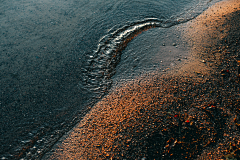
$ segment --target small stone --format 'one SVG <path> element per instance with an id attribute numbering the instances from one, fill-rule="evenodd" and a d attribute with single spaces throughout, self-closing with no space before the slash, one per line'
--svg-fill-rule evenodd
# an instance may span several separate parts
<path id="1" fill-rule="evenodd" d="M 174 43 L 171 45 L 175 46 L 178 44 Z"/>
<path id="2" fill-rule="evenodd" d="M 165 44 L 161 44 L 164 46 L 165 46 Z"/>
<path id="3" fill-rule="evenodd" d="M 206 61 L 204 60 L 202 60 L 202 63 L 206 63 Z"/>
<path id="4" fill-rule="evenodd" d="M 98 147 L 98 148 L 102 146 L 99 144 L 97 144 L 96 147 Z"/>
<path id="5" fill-rule="evenodd" d="M 195 71 L 194 71 L 197 75 L 201 74 L 201 72 Z"/>

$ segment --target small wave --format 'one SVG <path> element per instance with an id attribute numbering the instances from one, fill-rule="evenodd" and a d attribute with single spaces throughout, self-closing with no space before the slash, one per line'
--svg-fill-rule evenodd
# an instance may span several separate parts
<path id="1" fill-rule="evenodd" d="M 105 93 L 111 86 L 111 77 L 116 73 L 115 69 L 117 65 L 120 61 L 122 51 L 126 48 L 128 43 L 138 35 L 147 30 L 153 28 L 168 28 L 172 26 L 184 23 L 195 18 L 211 5 L 221 0 L 214 0 L 214 2 L 211 0 L 204 0 L 198 2 L 198 4 L 193 7 L 187 8 L 182 12 L 177 15 L 172 15 L 169 19 L 149 18 L 145 18 L 145 19 L 133 22 L 127 22 L 123 27 L 119 27 L 115 26 L 110 29 L 107 35 L 104 36 L 100 39 L 96 50 L 91 53 L 87 53 L 87 59 L 86 63 L 82 69 L 82 79 L 81 83 L 80 88 L 88 91 L 100 93 Z"/>
<path id="2" fill-rule="evenodd" d="M 97 49 L 92 53 L 88 55 L 88 59 L 85 65 L 85 68 L 82 68 L 83 77 L 81 84 L 81 89 L 92 91 L 97 91 L 102 93 L 107 91 L 111 85 L 111 78 L 115 73 L 115 69 L 117 65 L 120 61 L 122 51 L 126 48 L 128 43 L 138 35 L 147 30 L 153 28 L 159 27 L 164 28 L 168 28 L 175 25 L 188 21 L 190 19 L 183 19 L 179 18 L 174 21 L 172 20 L 166 20 L 154 18 L 149 18 L 143 20 L 130 23 L 116 30 L 111 32 L 100 39 Z"/>

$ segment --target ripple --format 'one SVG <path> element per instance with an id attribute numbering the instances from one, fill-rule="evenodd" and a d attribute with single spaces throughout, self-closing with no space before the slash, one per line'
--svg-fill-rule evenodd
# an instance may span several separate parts
<path id="1" fill-rule="evenodd" d="M 80 87 L 87 90 L 100 90 L 103 92 L 107 90 L 111 86 L 111 82 L 110 78 L 115 74 L 115 68 L 120 61 L 122 52 L 127 46 L 130 41 L 138 35 L 147 30 L 153 28 L 159 27 L 164 28 L 168 28 L 175 25 L 188 21 L 188 19 L 183 20 L 179 20 L 173 21 L 154 18 L 149 18 L 141 21 L 137 21 L 124 26 L 116 30 L 101 38 L 98 45 L 97 49 L 92 54 L 88 54 L 88 60 L 86 63 L 85 68 L 82 68 L 83 76 L 81 84 L 85 84 Z"/>

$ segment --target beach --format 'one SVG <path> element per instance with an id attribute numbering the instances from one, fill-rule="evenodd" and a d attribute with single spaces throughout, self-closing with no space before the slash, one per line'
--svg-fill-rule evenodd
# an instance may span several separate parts
<path id="1" fill-rule="evenodd" d="M 152 79 L 153 75 L 168 74 L 170 70 L 190 60 L 188 49 L 189 45 L 187 39 L 184 40 L 182 35 L 184 28 L 180 24 L 185 23 L 195 18 L 210 6 L 222 0 L 136 0 L 132 1 L 124 0 L 113 0 L 109 1 L 103 0 L 27 0 L 23 1 L 15 0 L 0 0 L 0 110 L 0 159 L 40 159 L 64 135 L 83 119 L 93 106 L 109 93 L 113 94 L 119 87 L 138 79 Z"/>
<path id="2" fill-rule="evenodd" d="M 138 159 L 142 160 L 147 159 L 234 159 L 240 159 L 240 143 L 239 139 L 240 133 L 240 61 L 240 27 L 240 2 L 237 0 L 227 0 L 215 4 L 193 20 L 179 25 L 181 32 L 181 39 L 189 44 L 189 52 L 191 56 L 184 64 L 174 67 L 163 73 L 154 72 L 143 77 L 136 78 L 121 85 L 117 86 L 91 109 L 78 124 L 58 141 L 49 152 L 44 155 L 41 159 Z"/>

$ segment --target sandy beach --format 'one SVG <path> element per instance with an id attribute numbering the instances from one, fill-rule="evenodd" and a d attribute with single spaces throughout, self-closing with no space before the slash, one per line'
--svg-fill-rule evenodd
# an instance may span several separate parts
<path id="1" fill-rule="evenodd" d="M 226 0 L 218 3 L 208 9 L 196 18 L 178 26 L 183 30 L 181 38 L 189 44 L 189 51 L 192 56 L 186 63 L 177 68 L 173 68 L 164 74 L 153 73 L 143 78 L 141 77 L 118 87 L 94 106 L 92 110 L 86 115 L 82 121 L 69 132 L 53 147 L 51 151 L 44 155 L 42 159 L 138 159 L 142 160 L 149 159 L 229 159 L 240 159 L 240 96 L 239 92 L 240 86 L 240 41 L 240 0 Z"/>

